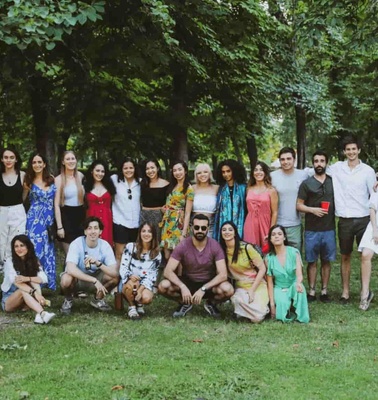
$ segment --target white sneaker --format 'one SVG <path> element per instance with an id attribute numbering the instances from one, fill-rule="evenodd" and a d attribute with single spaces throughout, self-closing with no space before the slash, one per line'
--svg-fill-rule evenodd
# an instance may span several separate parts
<path id="1" fill-rule="evenodd" d="M 137 313 L 141 316 L 144 316 L 145 314 L 145 312 L 143 304 L 138 304 L 136 305 L 136 309 Z"/>
<path id="2" fill-rule="evenodd" d="M 46 311 L 44 311 L 40 314 L 42 319 L 45 324 L 47 324 L 57 315 L 54 313 L 50 313 Z"/>
<path id="3" fill-rule="evenodd" d="M 140 319 L 140 317 L 137 311 L 135 306 L 130 306 L 128 309 L 128 315 L 131 320 L 136 320 Z"/>
<path id="4" fill-rule="evenodd" d="M 44 324 L 44 322 L 40 313 L 37 313 L 35 317 L 34 323 L 39 324 Z"/>

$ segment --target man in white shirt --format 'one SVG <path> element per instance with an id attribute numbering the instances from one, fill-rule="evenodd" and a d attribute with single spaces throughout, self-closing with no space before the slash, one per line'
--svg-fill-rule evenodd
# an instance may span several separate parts
<path id="1" fill-rule="evenodd" d="M 353 244 L 355 239 L 358 246 L 369 222 L 369 198 L 376 180 L 375 173 L 371 167 L 365 164 L 358 158 L 361 150 L 358 139 L 352 136 L 344 137 L 343 144 L 343 150 L 346 160 L 337 162 L 329 167 L 329 171 L 332 177 L 335 201 L 335 215 L 339 217 L 338 228 L 339 244 L 341 255 L 342 294 L 340 300 L 344 304 L 349 303 L 350 289 L 351 255 L 353 249 Z M 360 299 L 362 300 L 370 302 L 372 299 Z M 364 275 L 364 269 L 360 272 Z"/>
<path id="2" fill-rule="evenodd" d="M 61 312 L 65 314 L 70 314 L 73 301 L 73 294 L 75 287 L 80 290 L 95 292 L 95 296 L 91 303 L 93 307 L 102 311 L 106 311 L 110 310 L 110 306 L 104 301 L 104 296 L 118 284 L 119 278 L 119 271 L 113 251 L 108 242 L 99 238 L 103 229 L 103 223 L 98 217 L 90 217 L 85 221 L 84 228 L 84 236 L 79 237 L 70 244 L 66 259 L 66 267 L 65 271 L 61 276 L 61 287 L 65 297 L 64 303 L 61 308 Z"/>
<path id="3" fill-rule="evenodd" d="M 285 228 L 289 245 L 295 247 L 301 252 L 302 240 L 301 217 L 296 208 L 298 190 L 302 182 L 308 178 L 308 173 L 304 170 L 299 170 L 295 168 L 295 161 L 296 155 L 294 149 L 290 147 L 283 147 L 279 153 L 280 169 L 271 173 L 272 180 L 272 184 L 277 190 L 279 198 L 278 213 L 277 224 L 281 225 Z"/>

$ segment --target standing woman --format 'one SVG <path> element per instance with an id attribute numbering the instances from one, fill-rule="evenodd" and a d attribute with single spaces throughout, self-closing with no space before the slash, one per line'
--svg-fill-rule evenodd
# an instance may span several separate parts
<path id="1" fill-rule="evenodd" d="M 25 233 L 26 215 L 23 203 L 23 184 L 25 173 L 20 170 L 22 163 L 21 159 L 17 151 L 12 148 L 6 148 L 1 151 L 1 161 L 0 166 L 2 175 L 0 181 L 0 264 L 2 265 L 7 258 L 11 256 L 11 241 L 16 235 Z"/>
<path id="2" fill-rule="evenodd" d="M 236 225 L 231 221 L 226 221 L 221 227 L 221 234 L 220 243 L 226 255 L 226 261 L 230 277 L 235 280 L 236 289 L 235 294 L 230 298 L 234 306 L 234 311 L 237 316 L 246 318 L 253 322 L 258 323 L 262 321 L 269 312 L 268 304 L 269 300 L 267 285 L 264 278 L 266 271 L 265 265 L 261 257 L 252 245 L 241 241 L 237 231 Z"/>
<path id="3" fill-rule="evenodd" d="M 140 198 L 141 190 L 136 168 L 136 164 L 133 159 L 127 157 L 119 164 L 118 173 L 111 176 L 112 181 L 115 186 L 116 190 L 112 206 L 113 218 L 113 237 L 115 245 L 115 253 L 118 266 L 124 249 L 127 243 L 136 241 L 138 231 L 140 216 Z"/>
<path id="4" fill-rule="evenodd" d="M 267 281 L 271 313 L 272 317 L 283 322 L 290 322 L 294 320 L 305 323 L 308 323 L 310 319 L 306 291 L 303 284 L 302 260 L 299 251 L 295 248 L 287 245 L 288 242 L 285 230 L 281 225 L 275 225 L 270 228 L 268 236 L 269 250 L 269 254 L 266 256 L 265 261 L 267 268 Z M 295 314 L 291 313 L 291 306 L 295 307 Z"/>
<path id="5" fill-rule="evenodd" d="M 212 183 L 213 178 L 212 175 L 211 170 L 209 165 L 205 163 L 201 163 L 196 166 L 195 171 L 195 176 L 196 184 L 192 186 L 194 191 L 193 212 L 194 215 L 198 214 L 202 214 L 206 215 L 209 219 L 209 225 L 208 236 L 213 238 L 214 226 L 214 218 L 216 210 L 217 199 L 217 195 L 219 186 Z"/>
<path id="6" fill-rule="evenodd" d="M 162 234 L 161 247 L 163 247 L 166 260 L 168 260 L 173 249 L 187 236 L 189 227 L 190 217 L 193 205 L 194 192 L 189 180 L 188 173 L 188 166 L 184 161 L 179 160 L 172 162 L 172 178 L 167 190 L 168 195 L 164 209 L 164 213 L 162 223 Z"/>
<path id="7" fill-rule="evenodd" d="M 246 202 L 248 211 L 248 213 L 245 221 L 243 239 L 247 242 L 255 244 L 261 247 L 266 244 L 270 227 L 276 224 L 277 220 L 278 204 L 278 195 L 271 182 L 270 171 L 268 166 L 264 162 L 258 161 L 250 177 L 247 188 Z"/>
<path id="8" fill-rule="evenodd" d="M 141 202 L 142 206 L 140 222 L 142 225 L 145 221 L 151 224 L 155 227 L 158 236 L 158 240 L 160 243 L 161 233 L 161 229 L 159 225 L 162 219 L 162 209 L 166 202 L 167 190 L 169 183 L 167 180 L 161 178 L 161 173 L 160 166 L 157 160 L 149 159 L 144 162 L 144 176 L 141 182 Z"/>
<path id="9" fill-rule="evenodd" d="M 217 172 L 217 182 L 220 186 L 217 198 L 217 211 L 215 219 L 214 238 L 219 241 L 220 237 L 220 228 L 225 221 L 232 221 L 237 227 L 238 233 L 241 238 L 243 235 L 243 231 L 245 216 L 246 202 L 245 204 L 246 184 L 245 185 L 246 175 L 245 168 L 235 160 L 225 160 L 218 165 Z"/>
<path id="10" fill-rule="evenodd" d="M 61 166 L 61 174 L 55 178 L 55 184 L 57 188 L 55 198 L 55 214 L 57 229 L 58 240 L 62 242 L 63 248 L 66 254 L 70 243 L 78 237 L 83 235 L 83 225 L 85 218 L 85 210 L 83 204 L 84 201 L 83 174 L 77 170 L 77 160 L 73 151 L 64 151 Z"/>
<path id="11" fill-rule="evenodd" d="M 56 290 L 56 257 L 55 253 L 53 225 L 54 221 L 54 200 L 56 192 L 56 187 L 54 183 L 54 177 L 50 174 L 46 158 L 42 155 L 38 153 L 34 153 L 29 160 L 24 182 L 24 197 L 29 193 L 30 207 L 27 214 L 26 228 L 27 234 L 34 246 L 35 252 L 48 278 L 48 288 Z"/>
<path id="12" fill-rule="evenodd" d="M 86 202 L 87 207 L 86 216 L 89 217 L 93 216 L 99 218 L 102 222 L 104 226 L 101 236 L 101 238 L 105 240 L 113 247 L 113 227 L 112 204 L 112 200 L 115 195 L 116 191 L 113 181 L 111 180 L 107 164 L 100 160 L 95 160 L 88 169 L 84 185 Z"/>

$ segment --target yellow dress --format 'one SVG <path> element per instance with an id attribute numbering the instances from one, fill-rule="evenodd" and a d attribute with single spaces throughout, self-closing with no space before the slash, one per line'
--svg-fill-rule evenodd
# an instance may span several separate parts
<path id="1" fill-rule="evenodd" d="M 181 235 L 188 233 L 182 231 L 184 226 L 185 209 L 187 201 L 193 201 L 194 197 L 194 192 L 192 186 L 189 185 L 185 194 L 183 192 L 183 187 L 173 190 L 167 197 L 166 203 L 164 207 L 165 210 L 161 224 L 162 228 L 161 241 L 161 247 L 172 250 L 179 244 Z"/>

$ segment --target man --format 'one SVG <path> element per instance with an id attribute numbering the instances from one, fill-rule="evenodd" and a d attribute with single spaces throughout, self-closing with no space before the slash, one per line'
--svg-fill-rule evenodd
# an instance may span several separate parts
<path id="1" fill-rule="evenodd" d="M 192 228 L 193 236 L 185 239 L 175 248 L 168 262 L 164 272 L 165 279 L 159 284 L 159 293 L 180 303 L 178 309 L 173 313 L 173 317 L 184 317 L 192 308 L 194 304 L 200 304 L 203 298 L 207 299 L 204 307 L 210 316 L 217 318 L 220 317 L 220 313 L 215 303 L 219 303 L 228 299 L 233 295 L 234 291 L 232 286 L 227 280 L 227 269 L 225 260 L 225 256 L 222 249 L 216 240 L 207 237 L 207 232 L 209 228 L 209 218 L 203 214 L 199 214 L 193 217 Z M 177 276 L 177 272 L 180 262 L 182 266 L 182 276 Z"/>
<path id="2" fill-rule="evenodd" d="M 303 170 L 299 170 L 294 167 L 296 155 L 294 149 L 290 147 L 283 147 L 279 153 L 279 159 L 281 167 L 279 170 L 272 172 L 272 184 L 277 190 L 279 198 L 278 213 L 277 224 L 281 225 L 285 228 L 289 245 L 295 247 L 301 252 L 302 241 L 301 218 L 296 206 L 298 191 L 300 185 L 308 176 L 307 172 Z"/>
<path id="3" fill-rule="evenodd" d="M 321 265 L 321 278 L 322 286 L 320 298 L 321 302 L 330 302 L 327 290 L 330 276 L 331 266 L 330 262 L 336 260 L 336 241 L 335 228 L 334 199 L 332 179 L 326 173 L 326 169 L 328 162 L 328 157 L 326 153 L 319 150 L 314 153 L 312 157 L 313 166 L 315 172 L 314 176 L 307 178 L 301 185 L 299 189 L 297 201 L 297 210 L 306 214 L 305 217 L 305 231 L 304 235 L 305 243 L 305 257 L 308 264 L 307 270 L 309 289 L 307 297 L 309 301 L 316 301 L 316 296 L 317 259 L 320 255 Z"/>
<path id="4" fill-rule="evenodd" d="M 369 199 L 376 181 L 374 170 L 369 166 L 360 161 L 359 156 L 361 149 L 358 139 L 352 136 L 344 137 L 343 144 L 343 150 L 346 160 L 337 162 L 330 167 L 329 171 L 332 177 L 335 200 L 335 214 L 339 217 L 338 228 L 339 244 L 341 255 L 342 294 L 340 300 L 344 304 L 349 303 L 350 289 L 351 255 L 353 249 L 353 244 L 355 239 L 358 247 L 365 230 L 369 222 Z M 360 307 L 364 302 L 364 308 L 368 307 L 373 296 L 372 292 L 367 292 L 363 291 L 361 294 L 361 300 Z M 362 268 L 361 273 L 361 278 L 362 282 L 366 282 L 366 274 L 369 272 Z"/>
<path id="5" fill-rule="evenodd" d="M 77 238 L 70 244 L 66 260 L 66 267 L 65 271 L 61 276 L 61 287 L 65 297 L 61 310 L 62 313 L 69 314 L 72 307 L 74 290 L 95 291 L 95 297 L 90 303 L 93 307 L 102 311 L 106 311 L 110 310 L 110 306 L 104 301 L 104 297 L 108 291 L 113 289 L 117 284 L 119 280 L 119 269 L 116 262 L 113 251 L 108 242 L 99 238 L 104 227 L 101 220 L 95 217 L 90 217 L 85 221 L 84 228 L 84 236 Z"/>

